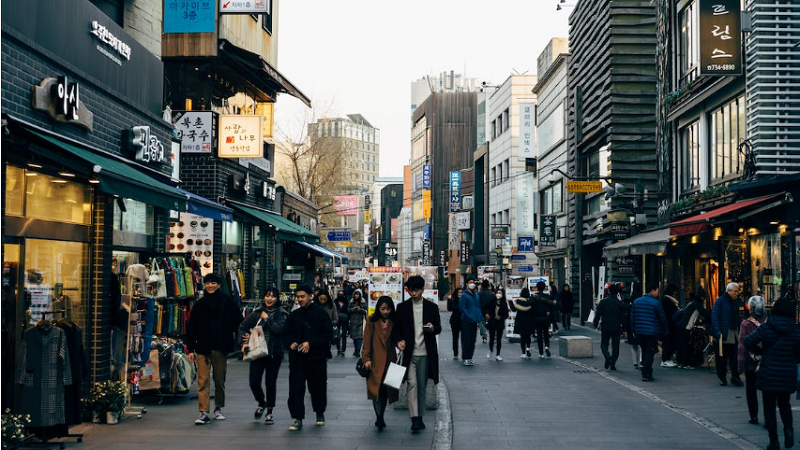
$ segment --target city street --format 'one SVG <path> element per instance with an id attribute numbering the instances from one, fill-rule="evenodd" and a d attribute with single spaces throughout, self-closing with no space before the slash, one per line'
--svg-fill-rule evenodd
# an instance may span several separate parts
<path id="1" fill-rule="evenodd" d="M 72 430 L 86 433 L 83 444 L 68 443 L 68 448 L 113 449 L 248 449 L 257 446 L 298 449 L 428 449 L 632 449 L 762 449 L 768 442 L 764 428 L 748 424 L 743 388 L 717 386 L 715 375 L 704 367 L 693 370 L 655 368 L 655 383 L 641 383 L 638 371 L 631 367 L 628 346 L 623 343 L 616 374 L 603 370 L 597 331 L 577 326 L 566 334 L 591 336 L 594 340 L 594 359 L 567 360 L 558 356 L 558 334 L 551 343 L 552 359 L 520 359 L 519 344 L 504 342 L 502 363 L 485 357 L 489 346 L 478 342 L 476 356 L 479 366 L 465 367 L 452 359 L 448 313 L 442 313 L 445 330 L 440 337 L 441 368 L 450 404 L 426 413 L 427 430 L 417 435 L 411 434 L 407 410 L 387 410 L 387 429 L 379 433 L 373 425 L 375 415 L 366 397 L 363 380 L 354 372 L 355 357 L 335 358 L 329 363 L 329 402 L 325 427 L 317 427 L 307 420 L 303 431 L 291 432 L 286 429 L 291 422 L 285 406 L 288 382 L 288 365 L 283 366 L 278 383 L 278 399 L 273 427 L 252 420 L 254 405 L 247 384 L 247 362 L 229 361 L 227 420 L 199 427 L 192 424 L 196 416 L 196 400 L 166 398 L 163 405 L 147 403 L 148 411 L 141 420 L 129 417 L 117 425 L 84 424 Z M 452 442 L 446 438 L 452 425 Z M 310 413 L 310 399 L 305 402 Z"/>

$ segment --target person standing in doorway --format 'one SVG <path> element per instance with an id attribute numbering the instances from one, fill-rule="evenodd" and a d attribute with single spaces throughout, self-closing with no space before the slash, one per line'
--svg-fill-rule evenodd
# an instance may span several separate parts
<path id="1" fill-rule="evenodd" d="M 658 298 L 659 294 L 659 282 L 650 282 L 647 287 L 647 293 L 634 301 L 631 311 L 631 326 L 633 335 L 641 347 L 642 355 L 641 369 L 642 373 L 642 381 L 653 381 L 653 363 L 655 354 L 658 349 L 658 339 L 667 333 L 667 325 L 664 310 Z"/>
<path id="2" fill-rule="evenodd" d="M 426 405 L 426 392 L 428 379 L 433 380 L 434 384 L 438 384 L 439 379 L 438 352 L 436 337 L 442 330 L 438 306 L 422 297 L 424 290 L 425 280 L 420 276 L 415 275 L 408 278 L 405 285 L 410 299 L 399 304 L 396 313 L 396 321 L 392 330 L 392 338 L 398 348 L 402 353 L 402 365 L 408 368 L 406 373 L 408 406 L 412 423 L 411 430 L 414 434 L 426 428 L 422 419 Z"/>
<path id="3" fill-rule="evenodd" d="M 201 415 L 195 422 L 196 426 L 210 423 L 210 380 L 213 376 L 215 388 L 215 407 L 213 415 L 215 420 L 225 420 L 222 410 L 225 405 L 225 387 L 227 367 L 227 357 L 236 347 L 236 336 L 242 317 L 237 304 L 220 290 L 222 278 L 213 272 L 204 276 L 204 289 L 202 298 L 193 306 L 187 326 L 185 344 L 189 353 L 190 362 L 197 362 L 198 398 L 198 409 Z"/>
<path id="4" fill-rule="evenodd" d="M 477 364 L 473 360 L 477 330 L 479 325 L 483 319 L 481 309 L 479 296 L 476 292 L 476 284 L 474 278 L 467 279 L 467 289 L 461 296 L 459 303 L 461 314 L 461 330 L 462 358 L 464 366 L 473 366 Z"/>
<path id="5" fill-rule="evenodd" d="M 287 403 L 291 416 L 295 421 L 289 428 L 290 432 L 302 429 L 305 412 L 305 394 L 307 385 L 311 398 L 312 407 L 316 415 L 316 426 L 326 425 L 324 415 L 327 405 L 327 360 L 331 358 L 330 344 L 333 333 L 330 315 L 320 306 L 313 302 L 313 291 L 310 286 L 302 285 L 295 290 L 295 301 L 299 307 L 290 313 L 287 325 L 287 334 L 286 339 L 289 346 L 289 395 Z"/>
<path id="6" fill-rule="evenodd" d="M 738 283 L 732 282 L 726 286 L 726 292 L 715 301 L 712 310 L 711 334 L 714 339 L 716 353 L 715 358 L 716 369 L 720 386 L 727 386 L 727 371 L 729 366 L 731 374 L 731 384 L 738 387 L 743 386 L 738 369 L 738 353 L 737 349 L 739 337 L 739 329 L 741 321 L 739 310 L 744 308 L 739 298 L 740 287 Z"/>
<path id="7" fill-rule="evenodd" d="M 610 284 L 608 290 L 608 296 L 602 299 L 597 306 L 594 322 L 594 326 L 601 329 L 601 341 L 600 348 L 605 359 L 604 368 L 616 371 L 616 363 L 619 356 L 620 338 L 625 318 L 625 306 L 620 297 L 620 291 L 621 287 L 617 284 Z M 610 339 L 612 348 L 610 354 L 608 348 L 609 341 Z"/>
<path id="8" fill-rule="evenodd" d="M 502 345 L 503 333 L 505 329 L 506 320 L 509 316 L 509 308 L 504 289 L 498 288 L 495 292 L 495 300 L 489 303 L 483 310 L 483 314 L 487 324 L 487 328 L 489 332 L 489 351 L 487 354 L 487 359 L 491 358 L 495 344 L 497 349 L 495 360 L 499 362 L 503 360 L 500 354 Z"/>
<path id="9" fill-rule="evenodd" d="M 563 329 L 567 330 L 571 330 L 571 316 L 573 311 L 574 305 L 574 297 L 569 285 L 570 284 L 564 284 L 563 288 L 560 294 L 560 302 L 562 318 L 562 325 Z"/>

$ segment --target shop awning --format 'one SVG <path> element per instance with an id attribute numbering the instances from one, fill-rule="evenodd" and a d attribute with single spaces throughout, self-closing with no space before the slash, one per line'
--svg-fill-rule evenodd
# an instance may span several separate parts
<path id="1" fill-rule="evenodd" d="M 236 204 L 230 205 L 237 211 L 257 221 L 265 223 L 275 228 L 277 235 L 280 240 L 291 242 L 304 242 L 316 244 L 320 239 L 318 235 L 287 219 L 275 213 L 264 211 Z"/>
<path id="2" fill-rule="evenodd" d="M 260 89 L 270 90 L 291 95 L 303 102 L 306 106 L 311 107 L 311 100 L 296 87 L 287 79 L 272 65 L 257 54 L 236 46 L 225 39 L 221 39 L 219 47 L 220 55 L 228 57 L 231 62 L 238 66 L 242 75 L 246 77 Z"/>
<path id="3" fill-rule="evenodd" d="M 195 214 L 212 219 L 229 222 L 233 221 L 233 210 L 225 206 L 182 189 L 177 189 L 187 197 L 187 212 Z"/>
<path id="4" fill-rule="evenodd" d="M 334 257 L 339 258 L 341 263 L 349 263 L 348 256 L 327 248 L 325 248 L 327 251 L 331 253 Z"/>
<path id="5" fill-rule="evenodd" d="M 670 237 L 670 229 L 664 228 L 656 230 L 644 232 L 629 238 L 607 246 L 603 248 L 603 253 L 605 257 L 610 257 L 636 255 L 657 254 L 665 253 Z"/>
<path id="6" fill-rule="evenodd" d="M 670 234 L 674 236 L 699 234 L 707 230 L 709 223 L 722 216 L 734 213 L 740 214 L 746 209 L 759 205 L 771 207 L 781 205 L 784 201 L 784 193 L 756 198 L 743 200 L 717 208 L 697 214 L 670 224 Z"/>
<path id="7" fill-rule="evenodd" d="M 40 142 L 54 146 L 81 160 L 86 164 L 91 166 L 97 175 L 99 182 L 98 188 L 103 192 L 114 195 L 135 200 L 166 209 L 180 211 L 187 211 L 187 197 L 182 191 L 159 181 L 139 171 L 122 161 L 99 155 L 89 150 L 78 147 L 62 140 L 30 129 L 26 129 L 31 136 Z"/>

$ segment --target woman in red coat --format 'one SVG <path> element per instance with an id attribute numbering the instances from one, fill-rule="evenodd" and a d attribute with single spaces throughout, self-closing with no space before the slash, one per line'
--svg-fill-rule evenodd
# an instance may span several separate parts
<path id="1" fill-rule="evenodd" d="M 367 390 L 368 398 L 372 400 L 376 416 L 375 426 L 381 431 L 386 426 L 384 415 L 387 402 L 392 403 L 398 400 L 398 391 L 387 387 L 382 384 L 386 370 L 390 362 L 396 362 L 397 358 L 394 341 L 391 336 L 395 317 L 395 306 L 390 296 L 381 296 L 378 300 L 375 311 L 370 317 L 364 328 L 364 340 L 361 355 L 365 367 L 371 371 L 367 379 Z"/>

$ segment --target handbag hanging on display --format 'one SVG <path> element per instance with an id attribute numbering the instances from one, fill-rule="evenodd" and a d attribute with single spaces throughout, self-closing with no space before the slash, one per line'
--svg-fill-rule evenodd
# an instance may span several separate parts
<path id="1" fill-rule="evenodd" d="M 155 286 L 154 291 L 154 298 L 166 298 L 167 296 L 165 273 L 163 269 L 160 269 L 156 259 L 153 259 L 151 263 L 151 276 L 150 278 Z M 147 283 L 152 283 L 149 279 Z"/>
<path id="2" fill-rule="evenodd" d="M 183 277 L 182 276 L 183 285 L 184 297 L 194 297 L 194 286 L 192 269 L 185 264 L 185 259 L 181 259 L 180 270 L 182 271 Z"/>

